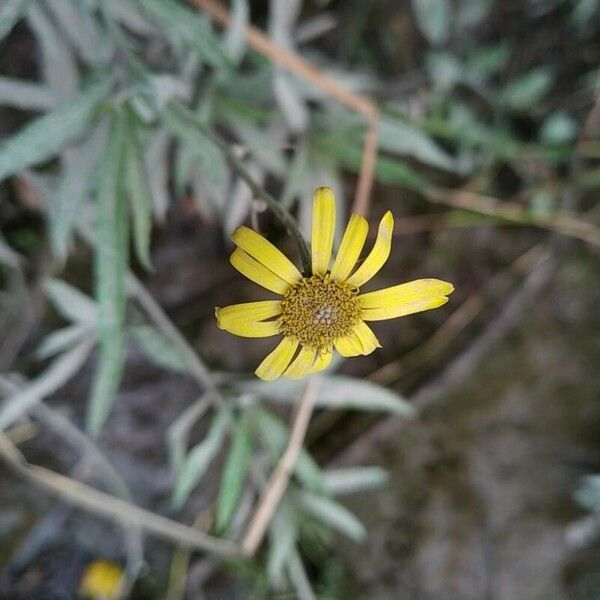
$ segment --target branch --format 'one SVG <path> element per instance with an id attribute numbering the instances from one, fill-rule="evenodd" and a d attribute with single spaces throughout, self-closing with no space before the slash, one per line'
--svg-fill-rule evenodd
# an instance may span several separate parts
<path id="1" fill-rule="evenodd" d="M 313 411 L 317 388 L 317 383 L 315 379 L 311 379 L 307 384 L 302 395 L 292 429 L 287 447 L 269 480 L 255 512 L 249 524 L 242 542 L 242 553 L 247 556 L 253 556 L 261 542 L 268 526 L 279 505 L 287 487 L 297 459 L 301 450 L 311 416 Z"/>
<path id="2" fill-rule="evenodd" d="M 240 552 L 238 546 L 232 542 L 213 537 L 183 524 L 158 515 L 75 480 L 42 467 L 31 465 L 5 434 L 0 433 L 0 457 L 16 474 L 66 501 L 98 516 L 128 525 L 132 525 L 164 539 L 182 546 L 210 552 L 224 556 L 239 556 Z"/>

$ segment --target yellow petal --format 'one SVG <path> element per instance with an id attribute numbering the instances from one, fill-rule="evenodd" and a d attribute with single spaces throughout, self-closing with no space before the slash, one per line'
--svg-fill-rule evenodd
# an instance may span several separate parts
<path id="1" fill-rule="evenodd" d="M 364 321 L 360 321 L 353 329 L 359 340 L 362 348 L 362 354 L 367 355 L 371 353 L 376 349 L 381 347 L 381 344 L 369 326 Z"/>
<path id="2" fill-rule="evenodd" d="M 390 253 L 394 224 L 394 219 L 390 210 L 383 217 L 379 224 L 376 240 L 371 251 L 365 260 L 355 273 L 348 278 L 347 282 L 350 286 L 359 287 L 373 277 L 381 268 L 388 258 Z"/>
<path id="3" fill-rule="evenodd" d="M 318 353 L 314 362 L 311 368 L 308 373 L 310 374 L 319 372 L 327 368 L 331 362 L 333 354 L 331 350 Z"/>
<path id="4" fill-rule="evenodd" d="M 315 362 L 316 350 L 307 346 L 303 346 L 296 358 L 292 362 L 285 372 L 283 376 L 292 379 L 300 379 L 306 376 Z"/>
<path id="5" fill-rule="evenodd" d="M 298 340 L 289 337 L 285 337 L 278 345 L 261 363 L 254 373 L 260 378 L 267 381 L 272 381 L 278 378 L 287 368 L 299 344 Z"/>
<path id="6" fill-rule="evenodd" d="M 279 294 L 285 294 L 289 288 L 289 283 L 282 279 L 263 265 L 255 260 L 240 248 L 236 248 L 230 258 L 230 262 L 235 268 L 249 279 L 267 289 Z"/>
<path id="7" fill-rule="evenodd" d="M 379 308 L 404 304 L 435 297 L 449 295 L 454 289 L 453 285 L 447 282 L 437 279 L 421 279 L 380 290 L 363 294 L 358 297 L 362 308 L 366 309 Z"/>
<path id="8" fill-rule="evenodd" d="M 331 278 L 336 281 L 344 281 L 355 266 L 364 245 L 368 231 L 368 223 L 366 219 L 359 215 L 352 215 L 344 233 L 334 264 L 331 271 Z"/>
<path id="9" fill-rule="evenodd" d="M 253 258 L 290 284 L 294 284 L 301 278 L 301 274 L 292 262 L 280 251 L 272 244 L 262 236 L 246 226 L 240 226 L 234 232 L 231 237 L 232 241 Z"/>
<path id="10" fill-rule="evenodd" d="M 315 189 L 313 200 L 312 231 L 311 241 L 312 267 L 313 274 L 324 274 L 328 269 L 332 251 L 335 227 L 335 201 L 332 188 L 324 187 L 320 187 Z"/>
<path id="11" fill-rule="evenodd" d="M 431 298 L 418 300 L 399 305 L 369 309 L 362 310 L 362 318 L 366 321 L 383 320 L 395 318 L 404 316 L 440 307 L 448 302 L 448 298 L 444 296 L 439 296 Z"/>
<path id="12" fill-rule="evenodd" d="M 232 334 L 244 337 L 256 338 L 265 337 L 269 337 L 280 333 L 278 321 L 252 321 L 248 322 L 238 321 L 233 321 L 224 326 L 218 326 L 222 329 L 227 331 Z"/>
<path id="13" fill-rule="evenodd" d="M 281 313 L 281 301 L 277 300 L 267 300 L 265 301 L 249 302 L 227 306 L 222 308 L 218 307 L 215 308 L 215 315 L 217 319 L 217 324 L 219 328 L 226 329 L 229 325 L 241 322 L 245 323 L 265 320 L 277 316 Z"/>
<path id="14" fill-rule="evenodd" d="M 340 355 L 344 357 L 351 357 L 361 355 L 363 351 L 361 344 L 358 338 L 354 333 L 340 338 L 334 341 L 335 348 Z"/>

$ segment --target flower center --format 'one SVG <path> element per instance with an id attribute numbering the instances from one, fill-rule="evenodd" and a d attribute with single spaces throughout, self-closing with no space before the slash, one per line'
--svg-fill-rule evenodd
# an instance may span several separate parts
<path id="1" fill-rule="evenodd" d="M 283 334 L 299 340 L 301 344 L 314 348 L 320 351 L 331 348 L 335 339 L 349 334 L 353 327 L 362 319 L 357 293 L 354 289 L 331 280 L 328 275 L 313 275 L 300 281 L 289 289 L 282 300 L 282 313 L 279 319 L 280 330 Z"/>

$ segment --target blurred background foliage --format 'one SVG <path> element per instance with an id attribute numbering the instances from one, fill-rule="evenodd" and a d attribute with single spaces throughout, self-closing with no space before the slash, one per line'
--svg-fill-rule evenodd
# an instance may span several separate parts
<path id="1" fill-rule="evenodd" d="M 379 110 L 373 220 L 390 207 L 397 216 L 396 258 L 386 276 L 391 281 L 437 275 L 457 285 L 451 309 L 380 330 L 385 349 L 352 366 L 339 363 L 324 377 L 317 396 L 318 412 L 281 505 L 270 525 L 264 550 L 253 562 L 190 551 L 142 537 L 139 529 L 115 513 L 111 527 L 49 500 L 34 499 L 31 481 L 2 492 L 0 587 L 11 598 L 58 597 L 57 589 L 75 590 L 85 562 L 99 556 L 121 561 L 127 571 L 125 596 L 173 599 L 194 596 L 205 584 L 215 597 L 255 597 L 286 593 L 302 598 L 342 596 L 356 579 L 367 597 L 422 598 L 528 598 L 568 596 L 594 598 L 600 593 L 600 565 L 585 557 L 569 571 L 567 553 L 544 563 L 544 546 L 520 549 L 540 554 L 528 575 L 556 568 L 551 584 L 527 595 L 517 586 L 487 596 L 470 587 L 433 579 L 408 584 L 419 542 L 411 537 L 410 499 L 397 507 L 376 503 L 401 532 L 390 539 L 368 538 L 365 526 L 337 497 L 364 491 L 352 505 L 363 519 L 377 522 L 375 491 L 388 483 L 387 467 L 411 450 L 403 446 L 373 467 L 369 431 L 382 433 L 419 409 L 437 408 L 452 431 L 452 393 L 481 368 L 481 361 L 526 312 L 534 353 L 555 352 L 592 362 L 599 357 L 597 340 L 584 338 L 600 323 L 589 316 L 598 297 L 598 188 L 600 184 L 600 4 L 595 0 L 415 0 L 411 2 L 231 1 L 229 26 L 218 29 L 202 9 L 176 0 L 4 0 L 0 6 L 0 394 L 0 429 L 32 459 L 150 510 L 196 525 L 222 538 L 238 540 L 289 436 L 289 407 L 301 396 L 302 384 L 284 381 L 266 385 L 249 376 L 266 345 L 259 341 L 243 344 L 216 331 L 211 307 L 254 298 L 227 265 L 228 233 L 249 219 L 280 245 L 290 245 L 283 229 L 242 179 L 244 173 L 293 211 L 306 234 L 314 186 L 334 187 L 340 215 L 350 210 L 367 126 L 362 116 L 246 45 L 245 32 L 250 23 L 261 27 L 275 44 L 297 53 L 352 92 L 374 99 Z M 399 575 L 386 587 L 386 574 L 351 572 L 356 550 L 334 552 L 337 533 L 361 544 L 389 544 Z M 593 516 L 571 525 L 565 543 L 575 553 L 595 542 L 600 496 L 595 478 L 587 479 L 578 496 Z M 561 532 L 578 514 L 571 496 L 579 476 L 598 464 L 597 442 L 562 491 L 571 507 L 559 518 Z M 497 360 L 486 380 L 469 391 L 471 404 L 512 379 L 506 365 Z M 582 370 L 568 398 L 596 397 L 595 370 Z M 600 413 L 591 402 L 581 404 L 572 429 L 598 426 Z M 555 338 L 536 327 L 533 315 L 559 324 Z M 416 456 L 428 455 L 436 440 L 420 443 Z M 524 397 L 547 397 L 531 383 Z M 518 354 L 520 345 L 503 344 L 505 352 Z M 438 463 L 453 462 L 446 448 Z"/>

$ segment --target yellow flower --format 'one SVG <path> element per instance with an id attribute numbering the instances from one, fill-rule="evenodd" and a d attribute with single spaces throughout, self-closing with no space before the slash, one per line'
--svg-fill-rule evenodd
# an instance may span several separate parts
<path id="1" fill-rule="evenodd" d="M 96 560 L 88 565 L 83 574 L 80 582 L 79 593 L 83 597 L 95 600 L 112 600 L 118 597 L 123 581 L 124 575 L 122 567 L 118 564 L 110 561 L 102 560 Z"/>
<path id="2" fill-rule="evenodd" d="M 283 339 L 261 363 L 254 373 L 263 380 L 274 380 L 281 376 L 296 380 L 322 370 L 331 362 L 333 349 L 345 357 L 369 354 L 382 345 L 366 322 L 395 318 L 439 307 L 446 303 L 454 288 L 452 284 L 436 279 L 421 279 L 361 295 L 358 289 L 378 272 L 389 257 L 393 232 L 393 216 L 389 210 L 381 219 L 373 248 L 359 267 L 355 269 L 368 233 L 368 222 L 361 216 L 352 214 L 333 264 L 330 268 L 335 226 L 335 200 L 331 188 L 322 187 L 315 190 L 313 204 L 312 233 L 312 274 L 303 276 L 293 263 L 265 238 L 245 226 L 238 227 L 231 237 L 237 246 L 230 258 L 231 264 L 245 276 L 265 288 L 283 297 L 279 300 L 269 300 L 239 304 L 215 309 L 218 327 L 236 335 L 247 337 L 263 337 L 283 335 Z"/>

